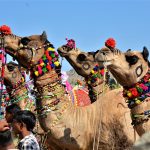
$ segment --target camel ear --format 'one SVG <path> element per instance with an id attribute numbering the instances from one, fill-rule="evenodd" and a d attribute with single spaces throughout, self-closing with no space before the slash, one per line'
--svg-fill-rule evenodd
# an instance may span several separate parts
<path id="1" fill-rule="evenodd" d="M 44 30 L 41 36 L 41 40 L 43 41 L 44 44 L 47 40 L 47 35 L 45 31 Z"/>
<path id="2" fill-rule="evenodd" d="M 145 47 L 143 47 L 143 53 L 142 51 L 143 58 L 146 60 L 144 61 L 148 61 L 149 52 L 147 48 Z"/>
<path id="3" fill-rule="evenodd" d="M 132 50 L 130 49 L 129 49 L 125 52 L 130 52 Z"/>

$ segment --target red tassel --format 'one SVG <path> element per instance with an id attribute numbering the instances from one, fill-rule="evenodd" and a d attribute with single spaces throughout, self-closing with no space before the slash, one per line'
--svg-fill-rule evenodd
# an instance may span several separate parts
<path id="1" fill-rule="evenodd" d="M 45 53 L 48 60 L 51 61 L 52 59 L 51 55 L 50 57 L 49 55 L 49 51 L 47 50 L 46 49 Z"/>
<path id="2" fill-rule="evenodd" d="M 46 67 L 50 72 L 51 68 L 50 63 L 49 65 L 48 63 Z"/>

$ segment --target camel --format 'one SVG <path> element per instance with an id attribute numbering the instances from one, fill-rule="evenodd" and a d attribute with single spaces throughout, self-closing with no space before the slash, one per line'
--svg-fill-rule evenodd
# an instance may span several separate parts
<path id="1" fill-rule="evenodd" d="M 23 69 L 17 64 L 13 62 L 10 62 L 5 65 L 4 80 L 4 84 L 6 87 L 7 91 L 9 94 L 9 102 L 7 99 L 6 105 L 11 105 L 9 104 L 15 103 L 23 110 L 29 110 L 35 113 L 35 108 L 33 100 L 30 99 L 28 95 L 28 90 L 25 83 L 25 74 L 24 69 Z M 44 132 L 39 125 L 39 122 L 37 121 L 34 131 L 35 133 L 36 131 L 36 137 L 38 138 L 39 142 L 44 134 Z M 41 143 L 43 144 L 42 146 L 48 147 L 48 144 L 46 143 Z M 17 138 L 15 137 L 17 136 L 13 135 L 15 139 Z M 17 144 L 15 140 L 15 144 L 17 147 Z"/>
<path id="2" fill-rule="evenodd" d="M 31 76 L 34 80 L 35 87 L 37 88 L 38 94 L 36 99 L 37 109 L 41 126 L 47 134 L 49 140 L 49 144 L 51 144 L 51 149 L 68 149 L 75 150 L 79 149 L 84 150 L 91 150 L 93 147 L 94 140 L 100 132 L 100 149 L 110 149 L 111 145 L 115 146 L 116 142 L 113 136 L 117 133 L 112 130 L 117 127 L 121 129 L 117 131 L 122 134 L 122 141 L 117 141 L 122 145 L 126 142 L 131 146 L 133 141 L 131 132 L 129 135 L 124 134 L 128 131 L 122 130 L 122 120 L 124 119 L 124 115 L 127 111 L 125 109 L 123 114 L 119 115 L 121 110 L 122 109 L 116 109 L 120 107 L 123 109 L 122 105 L 120 100 L 117 98 L 118 102 L 116 105 L 116 99 L 113 98 L 120 94 L 118 91 L 107 94 L 100 98 L 106 99 L 107 101 L 98 100 L 92 104 L 88 106 L 84 107 L 78 107 L 73 105 L 68 99 L 65 93 L 65 89 L 62 85 L 60 79 L 60 65 L 58 60 L 58 56 L 54 49 L 53 45 L 48 41 L 45 31 L 42 35 L 35 35 L 27 37 L 22 38 L 18 38 L 18 41 L 13 43 L 13 48 L 8 44 L 13 41 L 13 37 L 9 36 L 10 41 L 5 39 L 7 51 L 8 55 L 9 54 L 17 60 L 19 64 L 27 69 L 31 71 Z M 112 105 L 115 108 L 113 114 L 111 113 Z M 110 96 L 113 96 L 111 100 L 107 100 Z M 47 62 L 46 67 L 48 69 L 44 69 Z M 49 68 L 49 64 L 51 65 Z M 107 111 L 110 110 L 110 112 Z"/>
<path id="3" fill-rule="evenodd" d="M 33 101 L 29 98 L 28 94 L 28 90 L 25 85 L 25 73 L 21 71 L 21 68 L 16 63 L 10 62 L 5 65 L 4 80 L 4 84 L 9 95 L 9 99 L 11 100 L 7 101 L 7 105 L 9 105 L 13 103 L 17 103 L 19 107 L 23 110 L 27 109 L 32 110 L 33 108 Z"/>
<path id="4" fill-rule="evenodd" d="M 19 107 L 23 110 L 27 109 L 35 113 L 35 106 L 33 102 L 34 101 L 30 99 L 28 95 L 29 92 L 25 82 L 25 69 L 21 67 L 17 64 L 13 62 L 12 62 L 5 64 L 4 73 L 4 84 L 9 95 L 9 102 L 7 99 L 7 105 L 9 105 L 13 103 L 17 103 Z M 5 47 L 13 49 L 14 48 L 18 48 L 13 46 L 16 46 L 21 38 L 21 37 L 11 34 L 6 34 L 4 39 L 4 36 L 1 31 L 0 36 L 0 47 L 3 46 L 4 43 L 2 42 L 5 38 L 5 45 L 4 45 Z M 49 145 L 46 139 L 43 142 L 43 137 L 46 135 L 40 126 L 39 122 L 37 120 L 34 132 L 36 132 L 36 136 L 42 147 L 44 147 L 48 148 L 49 146 Z M 15 146 L 17 146 L 16 135 L 15 136 L 13 132 L 12 134 L 13 134 Z M 1 73 L 1 68 L 0 70 L 0 75 Z M 1 60 L 0 62 L 1 64 Z"/>
<path id="5" fill-rule="evenodd" d="M 131 51 L 131 49 L 124 53 L 119 50 L 115 48 L 107 47 L 107 46 L 103 48 L 95 55 L 96 60 L 100 62 L 100 63 L 105 62 L 105 63 L 110 71 L 121 85 L 123 86 L 123 94 L 126 99 L 126 101 L 131 111 L 132 120 L 132 124 L 135 129 L 140 136 L 144 134 L 146 132 L 150 130 L 149 111 L 150 107 L 150 103 L 148 103 L 149 99 L 149 77 L 150 79 L 149 70 L 149 63 L 148 58 L 149 54 L 148 49 L 144 47 L 142 52 L 136 51 Z"/>
<path id="6" fill-rule="evenodd" d="M 102 64 L 102 66 L 98 66 L 98 64 L 94 59 L 94 57 L 97 52 L 90 52 L 86 53 L 82 51 L 78 48 L 71 47 L 71 44 L 75 45 L 75 41 L 72 39 L 71 39 L 67 41 L 67 44 L 63 45 L 57 49 L 57 50 L 61 57 L 65 57 L 66 59 L 71 65 L 78 74 L 85 78 L 85 81 L 88 87 L 89 92 L 89 96 L 91 100 L 91 102 L 95 102 L 97 99 L 97 95 L 110 91 L 110 89 L 108 83 L 108 73 L 104 67 Z"/>

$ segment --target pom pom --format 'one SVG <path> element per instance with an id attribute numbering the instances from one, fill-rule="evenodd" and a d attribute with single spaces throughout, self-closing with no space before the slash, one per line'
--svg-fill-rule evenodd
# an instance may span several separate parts
<path id="1" fill-rule="evenodd" d="M 106 46 L 109 48 L 115 48 L 116 44 L 116 41 L 112 38 L 110 38 L 106 40 L 105 45 Z"/>
<path id="2" fill-rule="evenodd" d="M 42 73 L 42 69 L 41 66 L 38 66 L 38 71 L 41 76 L 43 72 Z"/>
<path id="3" fill-rule="evenodd" d="M 39 60 L 40 66 L 44 66 L 44 63 L 42 59 Z"/>
<path id="4" fill-rule="evenodd" d="M 91 73 L 94 74 L 94 70 L 91 70 Z"/>
<path id="5" fill-rule="evenodd" d="M 52 62 L 51 67 L 52 68 L 56 67 L 55 66 Z"/>
<path id="6" fill-rule="evenodd" d="M 59 61 L 57 61 L 55 62 L 54 63 L 57 68 L 60 64 Z"/>
<path id="7" fill-rule="evenodd" d="M 43 61 L 45 62 L 44 63 L 46 64 L 50 61 L 47 59 Z"/>
<path id="8" fill-rule="evenodd" d="M 11 99 L 8 97 L 6 97 L 5 100 L 8 101 Z"/>
<path id="9" fill-rule="evenodd" d="M 39 75 L 38 71 L 36 71 L 33 73 L 37 76 L 39 76 Z"/>
<path id="10" fill-rule="evenodd" d="M 48 70 L 51 70 L 51 67 L 48 63 L 46 67 Z"/>
<path id="11" fill-rule="evenodd" d="M 69 40 L 67 39 L 66 38 L 67 42 L 66 46 L 70 48 L 71 49 L 75 48 L 76 46 L 75 45 L 75 41 L 72 39 Z"/>
<path id="12" fill-rule="evenodd" d="M 49 51 L 45 51 L 46 56 L 49 61 L 53 60 L 52 59 L 50 55 L 49 57 Z"/>
<path id="13" fill-rule="evenodd" d="M 5 25 L 4 25 L 0 27 L 0 33 L 3 35 L 8 35 L 12 34 L 10 27 L 9 27 Z"/>
<path id="14" fill-rule="evenodd" d="M 47 72 L 47 69 L 45 67 L 41 70 L 45 73 Z"/>
<path id="15" fill-rule="evenodd" d="M 55 56 L 54 52 L 53 54 L 52 52 L 51 57 L 54 58 Z"/>
<path id="16" fill-rule="evenodd" d="M 45 57 L 47 56 L 45 55 L 42 57 L 44 61 L 48 58 Z"/>
<path id="17" fill-rule="evenodd" d="M 50 47 L 49 46 L 48 51 L 53 51 L 54 53 L 55 49 L 51 47 Z"/>

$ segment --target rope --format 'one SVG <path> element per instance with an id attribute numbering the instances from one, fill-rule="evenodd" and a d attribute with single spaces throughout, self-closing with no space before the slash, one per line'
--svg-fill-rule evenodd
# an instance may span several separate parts
<path id="1" fill-rule="evenodd" d="M 1 109 L 2 105 L 2 96 L 3 92 L 4 78 L 4 72 L 6 61 L 5 57 L 6 59 L 6 55 L 4 45 L 4 38 L 1 38 L 2 47 L 1 48 L 1 60 L 2 62 L 1 71 L 0 84 L 1 82 L 0 91 L 0 120 L 2 118 L 1 114 L 2 116 L 2 107 Z"/>
<path id="2" fill-rule="evenodd" d="M 62 57 L 61 62 L 61 68 L 62 66 L 62 62 L 63 64 L 64 57 Z"/>
<path id="3" fill-rule="evenodd" d="M 104 82 L 101 84 L 103 84 L 102 89 L 103 93 L 102 91 L 102 96 L 104 96 L 105 92 L 104 94 L 105 86 L 106 74 L 107 70 L 107 66 L 104 65 Z M 99 124 L 98 136 L 98 140 L 97 143 L 98 141 L 97 146 L 96 150 L 98 150 L 100 138 L 100 134 L 102 129 L 101 119 L 100 121 Z M 102 111 L 103 113 L 102 108 L 103 108 L 102 105 L 102 100 L 100 100 L 100 118 L 102 118 L 102 114 L 103 116 Z M 97 95 L 97 98 L 99 98 L 99 95 Z M 106 70 L 106 71 L 105 72 L 105 70 Z M 100 85 L 99 84 L 99 86 L 100 86 Z M 99 89 L 100 89 L 100 88 L 99 87 Z"/>
<path id="4" fill-rule="evenodd" d="M 100 119 L 98 127 L 97 143 L 97 145 L 95 141 L 96 133 L 95 134 L 93 148 L 93 150 L 95 149 L 95 145 L 96 146 L 96 150 L 98 150 L 99 146 L 100 136 L 101 130 L 102 128 L 101 119 Z M 105 87 L 106 75 L 107 69 L 107 65 L 105 65 L 106 59 L 106 57 L 103 66 L 104 64 L 104 74 L 103 78 L 104 82 L 101 84 L 103 84 L 102 89 L 103 93 L 102 91 L 102 96 L 104 96 L 105 92 L 104 94 Z M 102 108 L 102 102 L 100 99 L 100 106 L 99 110 L 100 108 L 100 113 L 99 117 L 102 118 L 102 111 L 103 113 Z M 98 90 L 97 95 L 97 101 L 100 95 L 98 94 L 99 92 Z M 99 86 L 98 84 L 99 88 L 97 89 L 100 89 L 100 84 Z"/>

